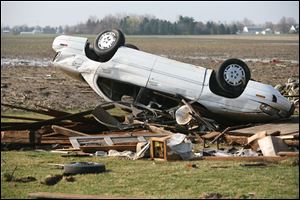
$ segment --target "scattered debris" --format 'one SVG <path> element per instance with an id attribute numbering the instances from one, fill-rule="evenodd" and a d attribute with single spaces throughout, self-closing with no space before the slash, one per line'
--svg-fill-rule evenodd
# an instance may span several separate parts
<path id="1" fill-rule="evenodd" d="M 252 163 L 248 163 L 240 164 L 240 166 L 247 167 L 263 167 L 267 166 L 267 164 L 263 162 L 259 162 L 255 163 L 256 162 Z"/>
<path id="2" fill-rule="evenodd" d="M 189 168 L 200 168 L 195 164 L 187 164 L 186 167 Z"/>
<path id="3" fill-rule="evenodd" d="M 69 113 L 40 106 L 36 109 L 29 109 L 19 106 L 0 104 L 4 106 L 45 115 L 52 118 L 44 120 L 37 119 L 33 122 L 1 122 L 1 149 L 7 149 L 19 147 L 23 148 L 27 146 L 34 148 L 47 148 L 54 153 L 59 153 L 64 157 L 99 156 L 103 157 L 110 156 L 115 156 L 134 160 L 142 158 L 148 158 L 156 160 L 195 160 L 207 157 L 225 158 L 244 157 L 252 161 L 251 157 L 263 157 L 267 156 L 285 158 L 299 155 L 299 116 L 293 117 L 287 120 L 282 120 L 267 124 L 246 124 L 231 126 L 216 123 L 213 119 L 202 117 L 203 111 L 192 103 L 187 101 L 179 96 L 173 98 L 182 104 L 166 110 L 159 110 L 125 102 L 102 103 L 96 109 L 75 113 Z M 126 113 L 122 116 L 117 116 L 110 114 L 109 110 L 115 108 L 120 109 Z M 196 143 L 203 143 L 203 149 L 199 151 L 194 149 Z M 207 145 L 212 145 L 217 142 L 217 149 L 207 149 Z M 220 148 L 220 144 L 227 145 L 227 148 Z"/>
<path id="4" fill-rule="evenodd" d="M 108 156 L 111 157 L 124 157 L 130 159 L 134 159 L 135 155 L 136 154 L 131 151 L 124 151 L 120 152 L 115 150 L 109 150 L 108 152 Z"/>
<path id="5" fill-rule="evenodd" d="M 50 186 L 57 184 L 63 177 L 63 175 L 57 174 L 55 175 L 47 175 L 45 179 L 42 181 L 41 180 L 41 184 L 47 185 Z"/>
<path id="6" fill-rule="evenodd" d="M 221 194 L 217 193 L 211 193 L 207 194 L 203 194 L 198 198 L 203 199 L 222 199 L 223 197 Z"/>
<path id="7" fill-rule="evenodd" d="M 288 146 L 282 141 L 283 140 L 274 136 L 268 136 L 258 140 L 258 143 L 263 155 L 266 156 L 277 156 L 277 153 L 281 151 L 288 151 Z"/>
<path id="8" fill-rule="evenodd" d="M 75 180 L 76 180 L 74 176 L 65 176 L 62 178 L 68 182 L 75 182 Z"/>
<path id="9" fill-rule="evenodd" d="M 24 183 L 36 181 L 37 179 L 35 177 L 29 176 L 27 177 L 26 177 L 15 179 L 15 182 L 20 182 Z"/>
<path id="10" fill-rule="evenodd" d="M 299 79 L 296 80 L 296 79 L 289 78 L 287 82 L 288 83 L 283 84 L 279 84 L 275 86 L 275 90 L 276 88 L 283 96 L 287 97 L 289 101 L 293 103 L 295 106 L 295 113 L 298 113 L 299 115 Z"/>

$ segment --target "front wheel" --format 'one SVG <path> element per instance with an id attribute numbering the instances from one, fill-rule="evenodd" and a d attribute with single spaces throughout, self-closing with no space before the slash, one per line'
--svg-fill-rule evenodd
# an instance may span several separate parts
<path id="1" fill-rule="evenodd" d="M 112 30 L 108 30 L 104 31 L 97 36 L 94 43 L 94 50 L 97 55 L 102 60 L 106 61 L 110 59 L 113 56 L 120 46 L 123 46 L 125 42 L 125 38 L 123 33 L 119 30 L 118 29 L 114 29 Z"/>
<path id="2" fill-rule="evenodd" d="M 216 79 L 219 85 L 224 91 L 225 92 L 231 94 L 235 96 L 240 95 L 244 90 L 251 76 L 250 71 L 248 67 L 242 60 L 236 59 L 229 59 L 222 63 L 222 64 L 219 68 L 216 74 Z"/>

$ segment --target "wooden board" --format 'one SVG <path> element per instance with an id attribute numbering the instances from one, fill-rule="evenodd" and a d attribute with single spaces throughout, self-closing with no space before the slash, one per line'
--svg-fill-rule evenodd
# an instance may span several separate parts
<path id="1" fill-rule="evenodd" d="M 253 134 L 257 133 L 261 131 L 268 131 L 269 133 L 277 131 L 280 131 L 282 135 L 294 133 L 299 133 L 299 118 L 298 116 L 290 119 L 278 122 L 271 123 L 259 125 L 251 127 L 233 130 L 234 131 L 229 131 L 229 133 L 236 134 Z"/>
<path id="2" fill-rule="evenodd" d="M 126 145 L 120 145 L 104 146 L 97 146 L 93 145 L 85 146 L 80 146 L 80 149 L 85 153 L 95 153 L 97 151 L 104 151 L 108 152 L 109 150 L 124 151 L 129 151 L 136 152 L 136 144 L 130 144 Z"/>

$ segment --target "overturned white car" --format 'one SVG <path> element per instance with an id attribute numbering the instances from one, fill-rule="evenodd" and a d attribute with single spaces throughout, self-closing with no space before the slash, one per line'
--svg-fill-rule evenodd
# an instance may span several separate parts
<path id="1" fill-rule="evenodd" d="M 123 34 L 120 30 L 108 30 L 99 34 L 95 39 L 94 43 L 90 43 L 87 38 L 62 35 L 57 37 L 53 43 L 53 48 L 57 53 L 52 63 L 63 70 L 70 75 L 81 80 L 86 81 L 95 92 L 107 101 L 119 101 L 125 96 L 129 96 L 133 98 L 134 102 L 150 107 L 162 109 L 168 109 L 179 104 L 174 99 L 181 97 L 206 110 L 215 117 L 221 117 L 227 120 L 250 122 L 271 120 L 289 117 L 293 112 L 294 106 L 275 89 L 271 86 L 250 80 L 250 70 L 244 62 L 238 59 L 229 59 L 224 62 L 217 71 L 180 62 L 138 50 L 134 45 L 125 44 L 125 38 Z"/>

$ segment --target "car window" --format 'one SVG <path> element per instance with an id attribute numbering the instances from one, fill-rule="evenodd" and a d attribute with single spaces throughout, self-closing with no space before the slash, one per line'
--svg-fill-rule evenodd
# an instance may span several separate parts
<path id="1" fill-rule="evenodd" d="M 97 82 L 97 84 L 100 89 L 104 95 L 113 101 L 122 101 L 124 96 L 125 97 L 131 97 L 133 102 L 131 103 L 137 103 L 142 104 L 151 108 L 162 109 L 168 109 L 172 107 L 174 107 L 178 105 L 178 100 L 174 97 L 168 94 L 142 87 L 111 79 L 102 77 L 98 77 Z"/>
<path id="2" fill-rule="evenodd" d="M 135 99 L 140 89 L 140 87 L 139 86 L 135 86 L 127 83 L 114 80 L 102 77 L 99 77 L 97 80 L 97 84 L 98 86 L 105 96 L 114 101 L 121 101 L 121 98 L 124 96 L 129 96 Z"/>

